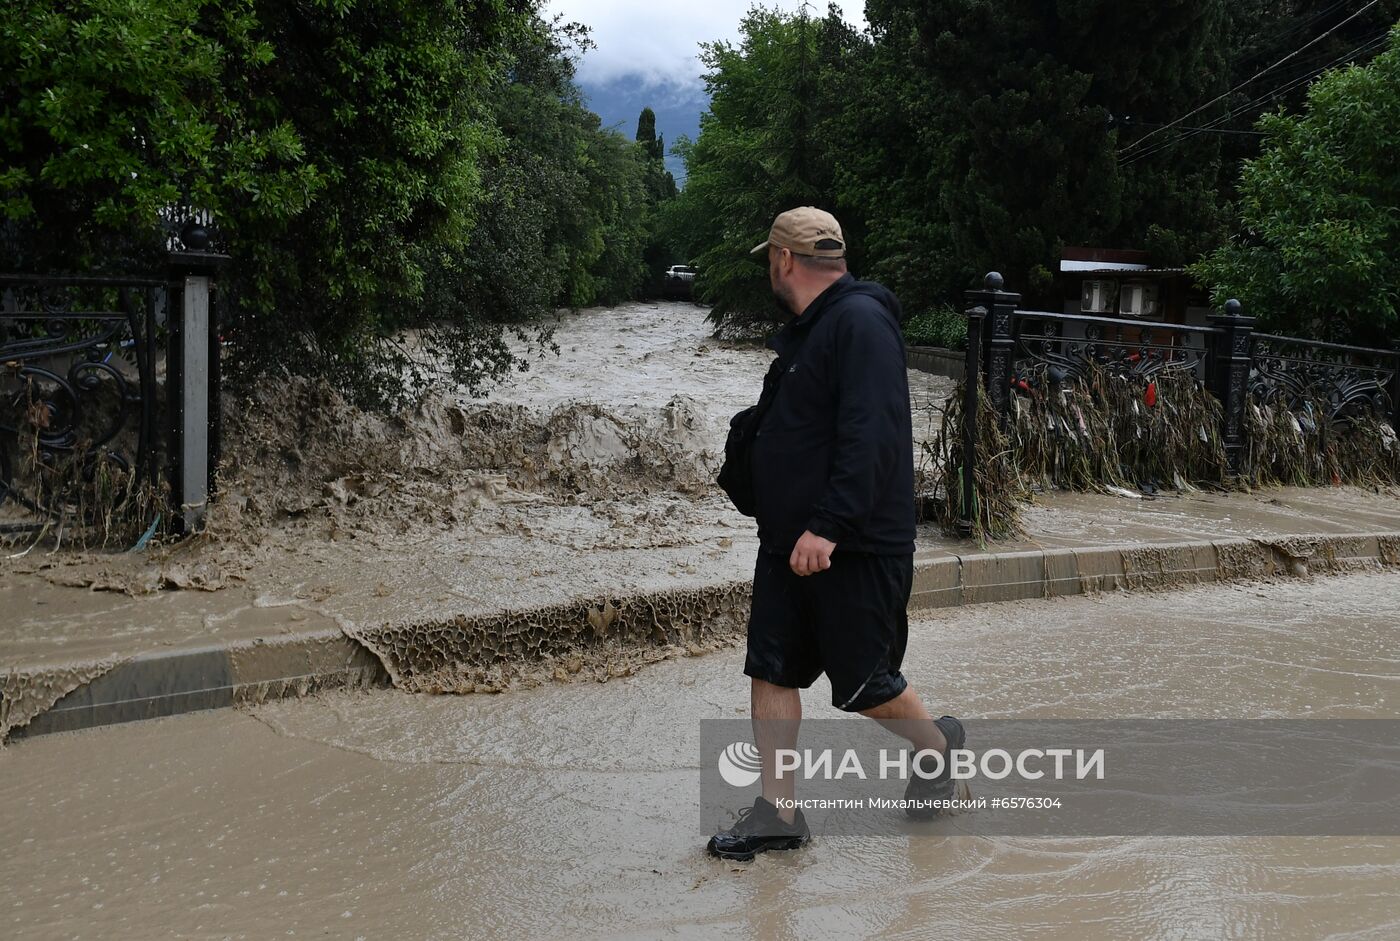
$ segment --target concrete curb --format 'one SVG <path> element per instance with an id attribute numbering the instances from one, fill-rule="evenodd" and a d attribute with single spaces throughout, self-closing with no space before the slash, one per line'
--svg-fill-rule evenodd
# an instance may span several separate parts
<path id="1" fill-rule="evenodd" d="M 69 692 L 24 726 L 10 731 L 11 739 L 93 727 L 306 694 L 322 689 L 351 688 L 388 684 L 388 677 L 379 661 L 360 645 L 336 630 L 219 646 L 173 650 L 141 655 L 123 662 L 89 682 Z"/>
<path id="2" fill-rule="evenodd" d="M 980 553 L 917 560 L 909 609 L 920 610 L 1111 591 L 1163 590 L 1198 584 L 1282 577 L 1294 578 L 1400 565 L 1400 532 L 1204 540 L 1165 544 Z M 379 658 L 337 629 L 235 644 L 144 654 L 119 664 L 63 696 L 10 736 L 19 738 L 308 694 L 317 690 L 387 685 L 390 677 Z M 39 675 L 0 676 L 0 689 L 43 680 Z M 553 612 L 592 610 L 593 604 L 547 605 Z M 577 633 L 580 625 L 557 624 L 555 628 Z"/>
<path id="3" fill-rule="evenodd" d="M 959 605 L 1059 597 L 1093 592 L 1172 589 L 1196 584 L 1338 573 L 1385 565 L 1400 565 L 1400 533 L 1376 533 L 1219 539 L 1118 547 L 1054 549 L 981 554 L 925 560 L 917 563 L 910 609 L 927 609 Z"/>

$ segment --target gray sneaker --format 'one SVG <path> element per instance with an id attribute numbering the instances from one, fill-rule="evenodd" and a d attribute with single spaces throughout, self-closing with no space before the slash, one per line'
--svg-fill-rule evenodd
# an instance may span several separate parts
<path id="1" fill-rule="evenodd" d="M 932 801 L 949 800 L 957 796 L 970 797 L 970 791 L 965 782 L 952 779 L 947 757 L 951 750 L 964 748 L 966 740 L 965 730 L 960 721 L 952 716 L 943 716 L 933 721 L 942 732 L 947 742 L 947 748 L 944 753 L 945 761 L 942 772 L 935 778 L 925 778 L 911 773 L 905 794 L 905 800 Z M 916 820 L 930 820 L 948 813 L 946 809 L 930 807 L 906 807 L 906 816 Z"/>

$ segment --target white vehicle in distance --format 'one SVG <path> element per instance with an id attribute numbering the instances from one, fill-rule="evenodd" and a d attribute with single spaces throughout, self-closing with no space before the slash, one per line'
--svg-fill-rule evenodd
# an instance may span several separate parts
<path id="1" fill-rule="evenodd" d="M 664 288 L 666 295 L 674 297 L 691 295 L 697 270 L 694 266 L 684 265 L 673 265 L 667 269 L 664 278 Z"/>

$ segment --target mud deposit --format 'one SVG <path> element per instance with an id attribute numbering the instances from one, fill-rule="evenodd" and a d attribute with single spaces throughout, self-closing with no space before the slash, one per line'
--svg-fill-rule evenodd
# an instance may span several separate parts
<path id="1" fill-rule="evenodd" d="M 706 858 L 696 807 L 698 719 L 744 716 L 748 697 L 739 650 L 667 663 L 604 685 L 548 686 L 489 697 L 408 697 L 392 691 L 340 694 L 24 741 L 0 752 L 1 934 L 7 937 L 222 938 L 753 938 L 812 941 L 830 938 L 1063 939 L 1067 941 L 1393 938 L 1400 934 L 1400 840 L 1372 838 L 1016 839 L 978 835 L 978 814 L 956 818 L 957 829 L 936 835 L 856 839 L 820 835 L 802 852 L 731 865 Z M 967 716 L 993 718 L 1292 718 L 1305 735 L 1309 717 L 1400 719 L 1396 682 L 1400 640 L 1393 623 L 1400 587 L 1392 572 L 1258 586 L 1205 587 L 1170 593 L 987 605 L 921 616 L 912 622 L 906 672 L 934 708 Z M 832 717 L 824 680 L 804 696 L 807 717 Z"/>
<path id="2" fill-rule="evenodd" d="M 731 645 L 743 638 L 749 610 L 749 583 L 737 582 L 723 586 L 603 600 L 601 604 L 565 603 L 527 610 L 458 617 L 433 625 L 419 621 L 349 630 L 350 635 L 380 658 L 397 687 L 416 692 L 500 692 L 507 687 L 536 685 L 543 680 L 567 681 L 578 676 L 600 680 L 632 675 L 638 665 L 681 655 L 693 656 Z"/>
<path id="3" fill-rule="evenodd" d="M 0 572 L 33 575 L 54 586 L 124 593 L 135 598 L 198 592 L 201 611 L 179 623 L 203 624 L 210 641 L 241 638 L 271 620 L 265 612 L 282 609 L 336 624 L 380 655 L 392 675 L 412 689 L 490 689 L 554 675 L 608 676 L 654 659 L 732 641 L 735 620 L 713 588 L 748 574 L 754 542 L 752 523 L 735 513 L 713 485 L 729 416 L 755 400 L 772 353 L 759 346 L 712 340 L 703 308 L 686 303 L 634 304 L 562 315 L 554 335 L 560 353 L 533 354 L 532 366 L 478 401 L 440 390 L 398 415 L 377 415 L 357 409 L 323 385 L 288 378 L 266 382 L 245 400 L 226 399 L 222 496 L 212 509 L 207 533 L 185 543 L 140 553 L 0 552 Z M 106 655 L 105 636 L 145 634 L 158 643 L 186 639 L 184 627 L 157 638 L 146 628 L 121 626 L 99 635 L 94 650 Z M 911 373 L 917 399 L 932 402 L 946 381 Z M 598 635 L 588 614 L 609 604 L 619 614 Z M 123 618 L 141 619 L 141 609 L 124 607 Z M 36 640 L 45 611 L 34 610 Z"/>

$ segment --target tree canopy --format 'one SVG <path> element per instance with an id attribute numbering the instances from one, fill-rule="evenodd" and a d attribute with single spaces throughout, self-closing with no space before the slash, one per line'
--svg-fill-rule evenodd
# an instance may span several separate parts
<path id="1" fill-rule="evenodd" d="M 705 44 L 701 55 L 712 103 L 695 141 L 677 141 L 689 182 L 667 213 L 677 246 L 701 267 L 699 287 L 720 326 L 759 325 L 773 312 L 763 268 L 745 255 L 778 211 L 804 203 L 835 212 L 846 230 L 853 270 L 893 287 L 912 315 L 937 312 L 994 268 L 1031 303 L 1049 302 L 1053 268 L 1066 244 L 1148 249 L 1158 265 L 1182 265 L 1216 249 L 1231 235 L 1236 211 L 1248 211 L 1254 183 L 1237 183 L 1241 160 L 1259 153 L 1251 122 L 1269 101 L 1295 107 L 1307 81 L 1333 65 L 1374 51 L 1378 18 L 1395 15 L 1400 3 L 1390 0 L 1357 12 L 1317 0 L 1260 0 L 1230 5 L 1221 0 L 1006 0 L 868 0 L 866 33 L 853 31 L 834 6 L 820 19 L 757 8 L 743 20 L 739 42 Z M 1380 313 L 1337 294 L 1338 301 L 1371 321 Z"/>
<path id="2" fill-rule="evenodd" d="M 642 288 L 660 184 L 649 149 L 602 128 L 573 84 L 573 59 L 587 42 L 583 28 L 542 18 L 537 0 L 83 0 L 58 6 L 39 0 L 16 0 L 0 11 L 0 63 L 8 74 L 0 102 L 0 201 L 7 230 L 5 267 L 11 270 L 127 270 L 159 264 L 158 212 L 181 201 L 213 212 L 222 246 L 235 259 L 222 284 L 235 371 L 251 375 L 273 366 L 318 371 L 369 401 L 389 401 L 413 385 L 411 359 L 396 338 L 405 327 L 420 327 L 449 350 L 456 377 L 470 386 L 515 364 L 502 331 L 530 324 L 556 307 L 618 302 Z"/>
<path id="3" fill-rule="evenodd" d="M 1311 84 L 1301 113 L 1275 112 L 1258 123 L 1266 138 L 1261 154 L 1244 165 L 1239 188 L 1243 231 L 1193 269 L 1219 298 L 1239 297 L 1247 312 L 1264 314 L 1271 326 L 1354 343 L 1375 343 L 1395 334 L 1400 311 L 1400 145 L 1400 25 L 1391 31 L 1386 51 L 1367 64 L 1330 72 Z"/>

